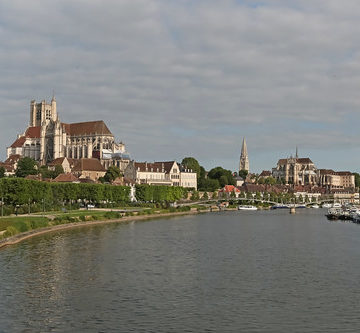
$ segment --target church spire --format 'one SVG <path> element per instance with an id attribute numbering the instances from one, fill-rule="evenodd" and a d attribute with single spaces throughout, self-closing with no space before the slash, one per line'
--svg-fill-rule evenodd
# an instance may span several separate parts
<path id="1" fill-rule="evenodd" d="M 245 139 L 245 136 L 243 139 L 241 153 L 240 157 L 239 170 L 244 170 L 249 171 L 249 161 L 247 147 Z"/>

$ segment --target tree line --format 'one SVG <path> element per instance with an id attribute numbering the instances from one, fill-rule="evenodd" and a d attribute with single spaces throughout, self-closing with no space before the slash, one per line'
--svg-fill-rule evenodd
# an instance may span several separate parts
<path id="1" fill-rule="evenodd" d="M 104 201 L 118 203 L 129 202 L 130 188 L 125 186 L 116 186 L 101 184 L 73 183 L 60 183 L 44 182 L 13 177 L 15 178 L 4 178 L 0 179 L 0 195 L 6 205 L 21 205 L 31 203 L 40 203 L 44 201 L 50 203 L 64 205 L 70 202 L 79 201 L 99 203 Z"/>

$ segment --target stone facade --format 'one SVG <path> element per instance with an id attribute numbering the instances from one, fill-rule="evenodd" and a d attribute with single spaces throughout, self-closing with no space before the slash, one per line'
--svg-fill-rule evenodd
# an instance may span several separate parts
<path id="1" fill-rule="evenodd" d="M 244 170 L 248 171 L 249 173 L 249 160 L 247 148 L 246 142 L 244 137 L 243 139 L 241 152 L 239 166 L 239 171 Z"/>
<path id="2" fill-rule="evenodd" d="M 272 171 L 273 178 L 281 180 L 284 179 L 286 184 L 303 185 L 313 185 L 317 184 L 317 179 L 316 168 L 313 162 L 308 158 L 289 157 L 291 158 L 281 159 L 278 162 L 276 167 Z"/>
<path id="3" fill-rule="evenodd" d="M 131 161 L 125 170 L 123 177 L 134 180 L 138 184 L 160 185 L 175 186 L 180 186 L 190 188 L 197 188 L 197 174 L 191 170 L 187 169 L 180 165 L 175 161 L 147 163 L 149 162 L 139 162 Z"/>
<path id="4" fill-rule="evenodd" d="M 355 177 L 350 171 L 337 171 L 326 169 L 317 169 L 312 161 L 308 158 L 291 157 L 286 159 L 280 159 L 277 164 L 276 168 L 271 169 L 273 177 L 279 180 L 285 180 L 285 184 L 302 185 L 319 186 L 329 190 L 336 189 L 342 189 L 355 188 Z"/>
<path id="5" fill-rule="evenodd" d="M 332 170 L 326 169 L 319 169 L 317 173 L 318 175 L 318 179 L 319 185 L 325 187 L 329 189 L 338 189 L 351 188 L 355 188 L 355 177 L 351 172 L 347 171 L 343 171 L 337 172 Z"/>
<path id="6" fill-rule="evenodd" d="M 66 157 L 71 159 L 92 158 L 98 158 L 105 167 L 112 165 L 119 166 L 123 172 L 130 160 L 125 150 L 125 146 L 122 142 L 116 143 L 113 135 L 102 120 L 67 124 L 60 122 L 55 98 L 53 97 L 50 103 L 46 103 L 44 99 L 40 104 L 33 100 L 30 104 L 30 122 L 28 127 L 24 133 L 20 134 L 12 145 L 7 148 L 7 155 L 8 159 L 11 155 L 18 155 L 32 158 L 44 165 L 56 159 Z"/>

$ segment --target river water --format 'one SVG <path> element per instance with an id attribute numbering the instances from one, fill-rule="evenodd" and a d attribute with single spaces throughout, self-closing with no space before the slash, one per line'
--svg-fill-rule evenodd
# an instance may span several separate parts
<path id="1" fill-rule="evenodd" d="M 132 223 L 125 225 L 109 225 L 89 227 L 39 236 L 0 251 L 0 332 L 270 332 L 360 332 L 360 226 L 352 223 L 326 221 L 323 210 L 305 209 L 292 216 L 286 211 L 231 212 L 213 213 Z"/>

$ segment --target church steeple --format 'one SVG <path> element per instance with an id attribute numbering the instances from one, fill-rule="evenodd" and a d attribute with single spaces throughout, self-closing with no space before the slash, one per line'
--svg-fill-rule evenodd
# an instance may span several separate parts
<path id="1" fill-rule="evenodd" d="M 239 167 L 239 171 L 244 170 L 249 171 L 249 161 L 247 147 L 245 139 L 245 136 L 243 139 L 241 152 L 240 159 Z"/>

